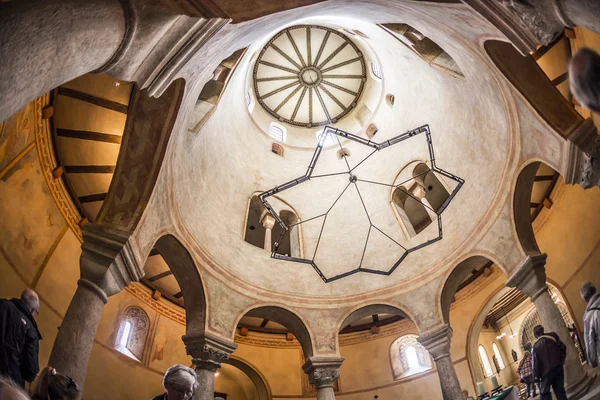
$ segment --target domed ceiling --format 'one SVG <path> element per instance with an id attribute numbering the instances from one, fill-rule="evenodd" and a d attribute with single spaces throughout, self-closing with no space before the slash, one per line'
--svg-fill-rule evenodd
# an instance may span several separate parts
<path id="1" fill-rule="evenodd" d="M 259 103 L 265 110 L 279 121 L 308 128 L 336 122 L 347 114 L 355 107 L 362 92 L 366 77 L 365 61 L 359 48 L 347 37 L 334 29 L 315 25 L 296 25 L 284 29 L 271 38 L 260 52 L 253 71 L 254 89 Z"/>
<path id="2" fill-rule="evenodd" d="M 241 47 L 250 46 L 234 72 L 217 108 L 195 136 L 187 136 L 177 144 L 169 179 L 173 186 L 176 221 L 202 258 L 203 266 L 232 285 L 265 292 L 315 297 L 328 296 L 344 299 L 379 290 L 396 290 L 425 283 L 444 273 L 460 255 L 485 235 L 501 211 L 508 191 L 505 177 L 517 158 L 513 110 L 508 106 L 506 86 L 499 84 L 498 73 L 485 59 L 484 49 L 478 47 L 482 32 L 489 28 L 478 20 L 465 25 L 466 10 L 461 4 L 433 4 L 409 2 L 375 2 L 371 4 L 328 2 L 245 26 L 231 27 L 229 44 L 218 51 L 225 57 Z M 374 137 L 367 136 L 364 125 L 349 132 L 369 141 L 383 143 L 409 130 L 428 124 L 431 130 L 437 165 L 466 180 L 464 185 L 444 212 L 443 239 L 407 256 L 392 275 L 358 274 L 325 284 L 309 264 L 292 263 L 270 258 L 270 253 L 244 240 L 251 198 L 305 174 L 318 140 L 310 130 L 312 146 L 294 147 L 281 142 L 286 152 L 278 156 L 270 151 L 274 140 L 266 135 L 253 116 L 258 110 L 295 133 L 298 126 L 283 121 L 310 123 L 308 94 L 312 80 L 308 69 L 308 31 L 313 65 L 322 43 L 326 44 L 317 64 L 322 77 L 335 71 L 321 71 L 362 55 L 362 58 L 339 67 L 345 75 L 363 75 L 363 65 L 377 61 L 383 76 L 381 96 L 373 107 L 371 120 L 378 128 Z M 360 180 L 375 182 L 363 199 L 375 226 L 407 249 L 439 236 L 437 225 L 415 226 L 414 232 L 407 232 L 394 207 L 394 187 L 411 177 L 418 163 L 431 168 L 428 141 L 415 136 L 400 146 L 392 146 L 361 164 Z M 367 218 L 359 195 L 341 198 L 329 246 L 341 251 L 324 255 L 322 261 L 331 277 L 359 265 L 370 223 L 360 224 Z M 332 204 L 349 182 L 315 179 L 274 195 L 283 209 L 294 211 L 299 221 L 307 221 Z M 462 78 L 430 64 L 379 24 L 408 24 L 442 47 L 464 72 Z M 354 166 L 368 155 L 368 147 L 346 140 L 323 149 L 319 162 L 323 174 L 348 171 L 346 163 Z M 299 251 L 308 255 L 319 239 L 320 227 L 313 229 L 307 226 L 299 232 Z M 337 128 L 353 118 L 354 111 L 342 118 L 343 109 L 319 87 L 322 99 L 328 99 L 327 107 L 341 121 L 329 124 Z M 246 103 L 248 76 L 260 79 L 287 77 L 257 82 L 254 112 Z M 331 91 L 345 107 L 364 101 L 348 93 Z M 323 107 L 313 106 L 313 124 L 327 121 Z M 381 245 L 371 259 L 398 260 Z M 362 79 L 337 79 L 358 94 Z M 450 193 L 456 185 L 445 177 L 437 177 Z M 259 106 L 258 98 L 288 85 L 292 85 L 264 99 L 265 108 Z M 374 78 L 367 67 L 365 89 Z M 393 104 L 385 101 L 386 93 L 395 96 Z M 288 71 L 269 66 L 266 62 L 285 67 Z M 325 65 L 320 65 L 347 42 Z"/>

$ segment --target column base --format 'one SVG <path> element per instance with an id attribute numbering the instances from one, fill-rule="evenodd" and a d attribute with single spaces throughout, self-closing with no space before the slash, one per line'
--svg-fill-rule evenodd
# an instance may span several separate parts
<path id="1" fill-rule="evenodd" d="M 577 381 L 566 387 L 567 397 L 572 400 L 577 400 L 582 398 L 589 393 L 591 388 L 598 383 L 597 374 L 589 375 L 585 372 L 584 375 Z"/>

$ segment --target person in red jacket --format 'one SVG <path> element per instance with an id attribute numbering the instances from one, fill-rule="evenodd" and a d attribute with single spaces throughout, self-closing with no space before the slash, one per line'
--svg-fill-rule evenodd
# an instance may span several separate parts
<path id="1" fill-rule="evenodd" d="M 557 334 L 553 332 L 545 333 L 543 326 L 539 325 L 534 327 L 534 336 L 538 339 L 533 347 L 533 374 L 535 378 L 540 380 L 540 400 L 552 400 L 551 389 L 553 390 L 557 400 L 567 400 L 566 392 L 564 386 L 564 364 L 566 357 L 566 345 L 562 342 Z"/>
<path id="2" fill-rule="evenodd" d="M 536 387 L 534 382 L 533 373 L 531 350 L 531 344 L 527 343 L 524 348 L 525 352 L 523 357 L 518 367 L 517 372 L 520 376 L 521 380 L 526 384 L 527 388 L 527 398 L 536 396 Z M 533 391 L 533 394 L 530 393 Z"/>

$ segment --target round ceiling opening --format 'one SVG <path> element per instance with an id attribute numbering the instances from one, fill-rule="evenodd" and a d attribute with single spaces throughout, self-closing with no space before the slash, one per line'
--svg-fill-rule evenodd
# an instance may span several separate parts
<path id="1" fill-rule="evenodd" d="M 271 115 L 281 122 L 308 128 L 337 122 L 351 111 L 357 105 L 366 81 L 366 69 L 362 52 L 349 38 L 334 29 L 313 25 L 296 25 L 284 29 L 271 38 L 261 51 L 254 67 L 253 73 L 254 89 L 259 104 Z"/>

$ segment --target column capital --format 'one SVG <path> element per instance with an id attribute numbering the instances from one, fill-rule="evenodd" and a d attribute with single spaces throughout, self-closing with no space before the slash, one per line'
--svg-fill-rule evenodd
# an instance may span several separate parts
<path id="1" fill-rule="evenodd" d="M 274 225 L 276 221 L 274 217 L 268 212 L 265 212 L 262 216 L 260 221 L 264 228 L 267 229 L 273 229 Z"/>
<path id="2" fill-rule="evenodd" d="M 86 224 L 83 229 L 82 253 L 80 257 L 80 264 L 81 282 L 88 282 L 96 287 L 93 288 L 103 291 L 108 297 L 119 292 L 132 281 L 138 281 L 144 274 L 143 267 L 135 255 L 128 236 L 122 233 L 114 232 L 107 228 L 96 224 Z"/>
<path id="3" fill-rule="evenodd" d="M 199 334 L 184 335 L 182 338 L 186 347 L 187 354 L 192 356 L 193 363 L 195 364 L 197 369 L 209 370 L 213 372 L 220 368 L 223 361 L 227 360 L 237 347 L 235 343 L 229 340 L 207 332 L 203 332 Z"/>
<path id="4" fill-rule="evenodd" d="M 507 286 L 515 288 L 523 292 L 533 301 L 542 293 L 547 290 L 545 266 L 547 254 L 543 253 L 528 256 L 523 265 L 512 274 L 508 279 Z"/>
<path id="5" fill-rule="evenodd" d="M 434 328 L 420 335 L 417 339 L 418 342 L 425 347 L 436 362 L 442 358 L 450 356 L 450 346 L 452 334 L 452 330 L 448 323 Z"/>
<path id="6" fill-rule="evenodd" d="M 318 389 L 329 387 L 333 387 L 334 383 L 340 377 L 340 367 L 345 358 L 341 357 L 314 356 L 308 359 L 302 367 L 309 378 L 309 382 L 315 386 Z"/>
<path id="7" fill-rule="evenodd" d="M 570 184 L 578 184 L 585 189 L 596 186 L 600 186 L 600 137 L 592 118 L 588 118 L 578 125 L 568 138 L 569 143 L 568 154 L 565 176 L 565 183 Z"/>

